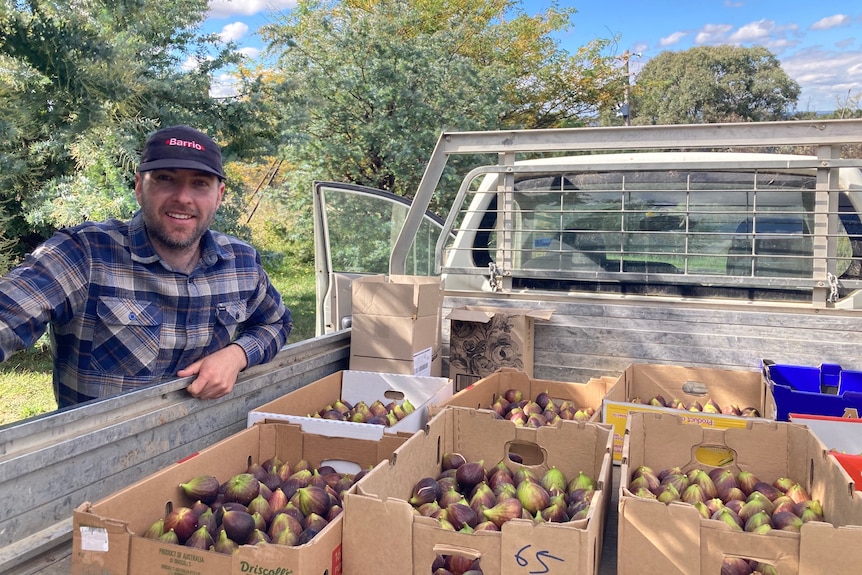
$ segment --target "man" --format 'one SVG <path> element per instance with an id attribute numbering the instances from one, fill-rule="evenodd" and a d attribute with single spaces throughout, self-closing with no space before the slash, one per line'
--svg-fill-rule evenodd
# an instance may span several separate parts
<path id="1" fill-rule="evenodd" d="M 180 377 L 195 376 L 187 391 L 196 398 L 211 399 L 230 394 L 240 370 L 271 360 L 283 346 L 292 327 L 291 316 L 262 267 L 260 257 L 252 247 L 235 238 L 209 230 L 226 190 L 220 149 L 210 137 L 185 125 L 160 129 L 147 140 L 135 178 L 135 193 L 140 209 L 128 222 L 113 220 L 98 223 L 88 222 L 58 232 L 0 280 L 0 361 L 31 345 L 49 328 L 54 359 L 54 386 L 59 408 Z"/>

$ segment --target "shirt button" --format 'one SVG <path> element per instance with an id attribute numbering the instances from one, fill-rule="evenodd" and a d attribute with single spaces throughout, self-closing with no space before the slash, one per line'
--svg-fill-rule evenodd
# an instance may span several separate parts
<path id="1" fill-rule="evenodd" d="M 134 312 L 130 312 L 129 315 L 129 320 L 135 320 L 137 316 L 136 315 Z"/>

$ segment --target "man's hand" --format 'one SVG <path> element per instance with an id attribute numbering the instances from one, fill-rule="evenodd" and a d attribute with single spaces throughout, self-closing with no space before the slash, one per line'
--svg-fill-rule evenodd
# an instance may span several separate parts
<path id="1" fill-rule="evenodd" d="M 247 365 L 247 359 L 244 351 L 239 345 L 231 344 L 224 348 L 195 362 L 177 373 L 178 377 L 197 376 L 187 389 L 191 395 L 200 399 L 215 399 L 226 395 L 232 391 L 238 375 Z"/>

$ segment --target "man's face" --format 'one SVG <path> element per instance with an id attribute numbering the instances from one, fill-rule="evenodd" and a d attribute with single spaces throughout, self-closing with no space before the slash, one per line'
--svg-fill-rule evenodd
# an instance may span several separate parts
<path id="1" fill-rule="evenodd" d="M 143 219 L 151 239 L 158 248 L 180 251 L 196 245 L 202 236 L 213 222 L 224 193 L 224 183 L 217 177 L 206 172 L 186 169 L 159 169 L 136 174 L 135 189 L 137 200 L 142 210 Z"/>

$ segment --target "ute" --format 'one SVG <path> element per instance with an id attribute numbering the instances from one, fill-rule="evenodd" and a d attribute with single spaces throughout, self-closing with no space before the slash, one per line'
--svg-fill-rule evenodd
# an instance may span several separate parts
<path id="1" fill-rule="evenodd" d="M 7 496 L 0 519 L 0 573 L 69 573 L 73 508 L 84 501 L 95 501 L 244 428 L 248 411 L 349 366 L 352 280 L 370 274 L 440 275 L 444 286 L 443 317 L 457 306 L 486 305 L 554 310 L 552 319 L 535 324 L 534 375 L 545 380 L 576 381 L 621 373 L 632 362 L 752 369 L 764 359 L 813 366 L 825 362 L 860 368 L 858 326 L 862 316 L 862 119 L 759 123 L 442 133 L 412 200 L 352 185 L 318 181 L 314 188 L 318 301 L 317 337 L 286 346 L 271 363 L 244 371 L 232 394 L 216 401 L 198 401 L 184 391 L 190 381 L 182 379 L 21 421 L 0 429 L 0 485 Z M 614 537 L 606 537 L 601 573 L 615 573 Z M 443 374 L 448 360 L 449 325 L 443 320 Z M 608 533 L 614 533 L 613 504 Z"/>

